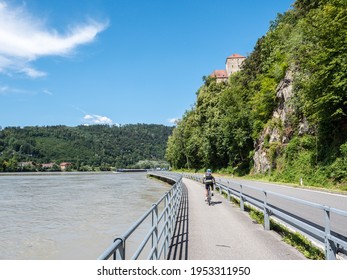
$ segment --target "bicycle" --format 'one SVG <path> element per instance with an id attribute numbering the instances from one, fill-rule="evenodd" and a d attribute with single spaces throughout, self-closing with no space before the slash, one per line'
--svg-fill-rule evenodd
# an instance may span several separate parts
<path id="1" fill-rule="evenodd" d="M 213 191 L 212 193 L 211 188 L 214 186 L 210 186 L 208 189 L 207 196 L 207 202 L 209 206 L 211 205 L 212 201 Z"/>

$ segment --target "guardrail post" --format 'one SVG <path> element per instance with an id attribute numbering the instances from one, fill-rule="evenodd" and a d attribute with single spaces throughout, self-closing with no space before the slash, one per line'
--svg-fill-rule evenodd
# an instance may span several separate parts
<path id="1" fill-rule="evenodd" d="M 267 207 L 267 193 L 264 189 L 263 194 L 264 192 L 264 212 L 263 210 L 264 214 L 264 229 L 266 230 L 270 230 L 270 224 L 269 211 Z"/>
<path id="2" fill-rule="evenodd" d="M 244 186 L 240 185 L 240 210 L 243 211 L 244 211 L 244 202 L 243 191 L 243 187 Z"/>
<path id="3" fill-rule="evenodd" d="M 324 207 L 325 217 L 325 255 L 327 260 L 335 260 L 336 258 L 337 249 L 336 245 L 329 237 L 331 233 L 330 220 L 330 207 Z"/>
<path id="4" fill-rule="evenodd" d="M 152 227 L 155 227 L 152 236 L 152 248 L 155 248 L 153 256 L 153 260 L 157 260 L 158 246 L 158 208 L 157 204 L 153 204 L 155 207 L 152 212 Z"/>

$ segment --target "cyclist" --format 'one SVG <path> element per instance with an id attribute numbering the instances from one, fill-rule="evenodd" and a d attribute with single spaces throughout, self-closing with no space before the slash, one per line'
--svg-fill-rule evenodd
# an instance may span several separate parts
<path id="1" fill-rule="evenodd" d="M 208 191 L 211 190 L 212 197 L 213 195 L 213 186 L 215 183 L 215 178 L 213 177 L 211 169 L 207 169 L 207 170 L 203 177 L 203 183 L 205 184 L 206 194 L 206 201 L 208 196 Z"/>

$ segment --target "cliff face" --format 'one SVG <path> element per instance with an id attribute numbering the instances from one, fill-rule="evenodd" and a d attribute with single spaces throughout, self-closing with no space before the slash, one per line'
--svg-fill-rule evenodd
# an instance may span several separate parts
<path id="1" fill-rule="evenodd" d="M 294 134 L 300 135 L 310 132 L 310 126 L 306 119 L 302 119 L 298 122 L 294 123 L 294 115 L 297 111 L 294 102 L 293 79 L 294 73 L 292 70 L 288 70 L 283 80 L 279 84 L 276 89 L 276 95 L 278 102 L 278 106 L 274 111 L 271 120 L 264 129 L 259 138 L 255 143 L 255 153 L 253 159 L 254 162 L 253 173 L 264 173 L 276 167 L 274 162 L 272 159 L 280 152 L 281 148 L 286 146 Z"/>

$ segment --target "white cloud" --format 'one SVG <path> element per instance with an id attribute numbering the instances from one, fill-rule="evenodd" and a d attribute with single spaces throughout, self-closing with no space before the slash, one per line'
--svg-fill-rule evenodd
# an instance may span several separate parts
<path id="1" fill-rule="evenodd" d="M 46 89 L 43 89 L 42 92 L 48 95 L 52 96 L 54 94 L 52 92 Z"/>
<path id="2" fill-rule="evenodd" d="M 21 7 L 12 7 L 5 2 L 0 0 L 0 72 L 23 73 L 31 78 L 43 77 L 47 73 L 34 69 L 31 65 L 31 63 L 43 56 L 65 56 L 72 53 L 79 45 L 89 43 L 96 39 L 97 34 L 106 29 L 108 24 L 90 20 L 87 22 L 74 27 L 69 28 L 64 34 L 60 34 L 55 30 L 50 29 L 50 27 L 45 25 L 45 21 L 39 21 L 37 15 L 32 15 L 25 10 L 25 6 Z"/>
<path id="3" fill-rule="evenodd" d="M 9 89 L 8 86 L 1 86 L 0 89 L 0 94 L 4 94 L 8 92 Z"/>
<path id="4" fill-rule="evenodd" d="M 172 124 L 177 124 L 177 122 L 181 119 L 177 118 L 170 118 L 172 119 L 168 119 L 168 122 Z"/>
<path id="5" fill-rule="evenodd" d="M 36 95 L 42 92 L 43 93 L 48 95 L 53 96 L 53 92 L 50 91 L 46 89 L 38 90 L 39 91 L 33 90 L 31 90 L 16 88 L 5 85 L 0 85 L 0 95 Z"/>
<path id="6" fill-rule="evenodd" d="M 22 69 L 18 71 L 21 72 L 32 78 L 36 78 L 46 76 L 46 73 L 39 71 L 29 67 L 25 67 Z"/>
<path id="7" fill-rule="evenodd" d="M 83 119 L 88 122 L 85 124 L 105 124 L 112 125 L 113 123 L 113 121 L 109 118 L 105 116 L 96 115 L 92 115 L 88 114 L 83 117 Z"/>
<path id="8" fill-rule="evenodd" d="M 0 86 L 0 95 L 18 94 L 23 95 L 32 95 L 36 93 L 34 91 L 19 89 L 20 88 L 15 88 L 4 85 L 5 86 Z"/>

